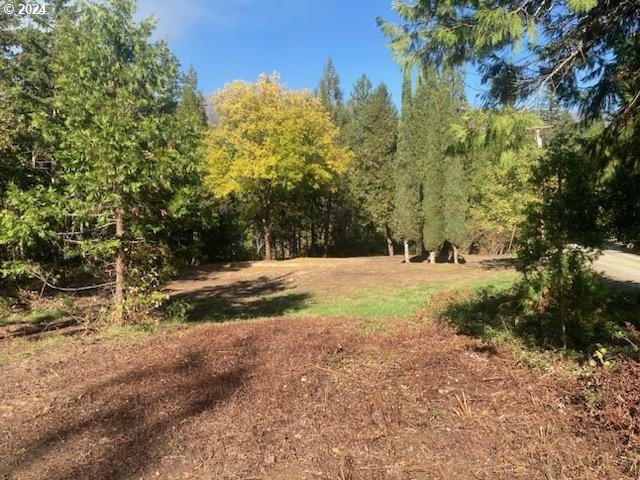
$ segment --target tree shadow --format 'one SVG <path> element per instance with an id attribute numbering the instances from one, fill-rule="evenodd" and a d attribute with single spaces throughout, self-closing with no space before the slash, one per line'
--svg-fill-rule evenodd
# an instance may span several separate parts
<path id="1" fill-rule="evenodd" d="M 424 254 L 418 254 L 420 255 L 416 255 L 410 258 L 409 262 L 412 263 L 423 263 L 427 261 L 428 259 L 428 255 Z"/>
<path id="2" fill-rule="evenodd" d="M 634 281 L 628 280 L 626 281 L 613 279 L 605 276 L 601 274 L 600 276 L 603 284 L 611 288 L 614 288 L 626 291 L 636 291 L 640 290 L 640 283 Z"/>
<path id="3" fill-rule="evenodd" d="M 264 317 L 278 316 L 297 311 L 305 307 L 310 297 L 307 293 L 284 293 L 288 288 L 292 274 L 287 274 L 276 277 L 262 276 L 254 280 L 244 280 L 222 285 L 207 286 L 195 291 L 178 295 L 174 298 L 185 301 L 190 305 L 187 314 L 187 322 L 223 322 L 236 319 L 241 319 L 245 320 Z"/>
<path id="4" fill-rule="evenodd" d="M 515 258 L 497 258 L 491 259 L 482 260 L 478 263 L 480 267 L 485 270 L 506 270 L 515 268 L 517 259 Z"/>
<path id="5" fill-rule="evenodd" d="M 87 388 L 78 398 L 70 399 L 64 404 L 53 405 L 50 412 L 36 420 L 31 436 L 12 443 L 10 437 L 5 445 L 10 454 L 0 471 L 0 478 L 21 478 L 30 474 L 32 469 L 45 469 L 47 480 L 104 479 L 118 480 L 132 477 L 159 460 L 177 429 L 191 419 L 215 408 L 235 393 L 247 380 L 250 364 L 255 355 L 252 338 L 235 347 L 234 360 L 227 369 L 217 368 L 211 363 L 202 347 L 187 347 L 187 353 L 168 362 L 163 358 L 143 368 L 138 367 Z"/>
<path id="6" fill-rule="evenodd" d="M 598 310 L 589 316 L 567 319 L 564 330 L 557 310 L 552 308 L 535 312 L 524 306 L 527 301 L 517 289 L 504 290 L 492 288 L 480 289 L 469 296 L 450 303 L 440 312 L 440 317 L 456 328 L 459 333 L 478 338 L 490 344 L 514 338 L 529 348 L 548 350 L 558 350 L 576 358 L 588 358 L 593 352 L 597 345 L 602 345 L 622 356 L 633 358 L 638 357 L 638 351 L 633 345 L 638 345 L 640 324 L 640 293 L 621 290 L 619 286 L 611 289 L 611 284 L 604 283 L 598 294 L 600 298 Z M 565 336 L 568 341 L 567 349 L 564 348 Z"/>
<path id="7" fill-rule="evenodd" d="M 179 276 L 176 280 L 181 281 L 185 280 L 190 281 L 211 280 L 217 278 L 212 274 L 226 272 L 236 272 L 253 266 L 253 262 L 233 262 L 229 263 L 210 264 L 192 268 L 179 275 Z"/>

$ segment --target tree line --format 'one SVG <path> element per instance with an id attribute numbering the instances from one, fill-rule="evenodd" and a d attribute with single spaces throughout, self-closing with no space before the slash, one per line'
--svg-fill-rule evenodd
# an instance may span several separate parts
<path id="1" fill-rule="evenodd" d="M 424 2 L 394 4 L 404 25 L 379 22 L 400 62 L 403 81 L 400 109 L 396 107 L 385 84 L 375 86 L 362 74 L 346 100 L 335 65 L 329 59 L 314 91 L 289 90 L 276 75 L 263 75 L 254 82 L 234 81 L 212 96 L 210 117 L 193 68 L 184 72 L 164 41 L 153 41 L 154 22 L 136 20 L 134 0 L 112 0 L 97 3 L 55 0 L 51 15 L 30 20 L 0 16 L 0 121 L 4 133 L 0 145 L 0 254 L 3 291 L 11 293 L 22 287 L 54 291 L 113 291 L 115 319 L 121 320 L 162 301 L 161 281 L 182 268 L 203 262 L 305 256 L 394 255 L 399 244 L 408 263 L 412 257 L 455 262 L 468 251 L 502 253 L 519 248 L 524 271 L 533 275 L 540 264 L 558 264 L 568 242 L 598 247 L 607 234 L 623 239 L 638 236 L 637 83 L 630 28 L 626 20 L 605 38 L 617 64 L 585 95 L 575 93 L 579 86 L 564 69 L 580 58 L 561 54 L 577 41 L 596 49 L 598 23 L 633 11 L 633 3 L 577 2 L 561 14 L 576 22 L 583 22 L 589 37 L 580 29 L 544 36 L 558 41 L 542 51 L 540 76 L 527 78 L 528 69 L 498 61 L 493 53 L 518 41 L 534 19 L 549 30 L 559 13 L 533 1 L 500 17 L 476 11 L 458 19 L 458 9 Z M 462 66 L 465 61 L 478 61 L 489 84 L 486 109 L 472 108 L 465 100 Z M 536 82 L 545 99 L 534 108 L 524 104 Z M 566 110 L 572 101 L 583 106 L 581 116 Z M 598 118 L 605 105 L 612 107 L 607 118 Z M 447 22 L 460 22 L 460 29 L 443 28 Z"/>

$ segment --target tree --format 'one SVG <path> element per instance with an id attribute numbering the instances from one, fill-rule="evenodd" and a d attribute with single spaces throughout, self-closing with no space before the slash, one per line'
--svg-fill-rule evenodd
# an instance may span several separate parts
<path id="1" fill-rule="evenodd" d="M 181 78 L 179 99 L 173 119 L 173 133 L 172 146 L 175 150 L 173 167 L 171 172 L 173 176 L 173 187 L 167 210 L 167 221 L 164 225 L 174 255 L 192 265 L 197 264 L 201 255 L 200 246 L 204 233 L 210 234 L 217 216 L 218 206 L 204 186 L 199 168 L 202 142 L 207 129 L 206 101 L 199 91 L 197 74 L 191 66 Z"/>
<path id="2" fill-rule="evenodd" d="M 394 160 L 394 228 L 399 239 L 403 241 L 405 262 L 409 264 L 409 242 L 417 242 L 422 245 L 421 180 L 422 175 L 420 163 L 414 158 L 413 149 L 415 141 L 414 130 L 414 102 L 411 81 L 411 73 L 408 69 L 403 72 L 402 99 L 402 104 L 398 128 L 398 134 L 396 154 Z"/>
<path id="3" fill-rule="evenodd" d="M 357 80 L 352 90 L 348 104 L 348 107 L 352 114 L 357 115 L 370 98 L 371 96 L 373 87 L 371 82 L 365 74 L 362 74 Z"/>
<path id="4" fill-rule="evenodd" d="M 532 113 L 506 108 L 494 111 L 473 110 L 464 114 L 454 126 L 457 152 L 463 157 L 468 178 L 469 204 L 466 226 L 472 248 L 477 251 L 488 251 L 492 253 L 511 252 L 531 205 L 540 202 L 538 188 L 532 183 L 533 173 L 544 151 L 535 144 L 534 133 L 542 124 L 542 120 Z"/>
<path id="5" fill-rule="evenodd" d="M 349 152 L 337 145 L 339 133 L 319 99 L 304 91 L 289 91 L 281 84 L 278 77 L 262 75 L 256 83 L 233 82 L 214 95 L 212 100 L 218 119 L 209 132 L 207 139 L 207 152 L 204 166 L 206 181 L 215 196 L 224 197 L 234 194 L 246 205 L 248 213 L 260 224 L 264 240 L 266 260 L 273 259 L 272 231 L 274 213 L 289 195 L 317 191 L 330 184 L 336 175 L 346 172 L 350 159 Z"/>
<path id="6" fill-rule="evenodd" d="M 51 67 L 55 77 L 54 107 L 61 120 L 51 125 L 49 131 L 59 139 L 59 149 L 54 153 L 61 172 L 62 193 L 66 200 L 63 212 L 74 232 L 88 232 L 68 241 L 78 246 L 80 256 L 100 258 L 113 255 L 115 261 L 115 319 L 123 320 L 128 259 L 144 253 L 144 238 L 159 227 L 162 221 L 156 208 L 172 189 L 173 161 L 177 148 L 172 143 L 172 116 L 176 105 L 178 64 L 164 42 L 150 43 L 154 27 L 150 19 L 139 23 L 134 19 L 135 7 L 132 0 L 114 0 L 101 4 L 86 4 L 80 11 L 78 19 L 65 18 L 55 38 L 55 57 Z"/>
<path id="7" fill-rule="evenodd" d="M 593 155 L 589 155 L 589 145 L 599 134 L 599 125 L 588 129 L 581 128 L 573 119 L 566 117 L 557 124 L 546 153 L 535 169 L 533 183 L 542 194 L 542 201 L 530 205 L 519 242 L 518 266 L 526 278 L 521 287 L 524 291 L 525 304 L 534 311 L 554 314 L 560 323 L 563 344 L 566 349 L 569 339 L 576 345 L 583 344 L 600 316 L 602 296 L 597 292 L 599 283 L 596 274 L 589 268 L 603 244 L 602 225 L 598 213 L 602 204 L 598 170 L 594 164 L 597 160 Z"/>
<path id="8" fill-rule="evenodd" d="M 600 137 L 601 162 L 598 168 L 606 178 L 629 179 L 633 180 L 605 184 L 611 189 L 609 197 L 616 206 L 607 215 L 611 230 L 625 236 L 630 232 L 640 231 L 638 216 L 615 215 L 619 208 L 628 205 L 628 193 L 618 196 L 618 188 L 627 193 L 640 186 L 640 163 L 635 141 L 640 118 L 640 77 L 637 73 L 640 67 L 640 4 L 635 0 L 566 0 L 558 2 L 543 0 L 525 0 L 496 2 L 492 0 L 455 0 L 448 2 L 433 2 L 425 0 L 410 3 L 402 0 L 394 2 L 394 8 L 404 22 L 400 26 L 378 19 L 384 31 L 391 39 L 391 48 L 404 62 L 423 65 L 456 66 L 468 62 L 478 64 L 491 84 L 490 98 L 506 104 L 550 91 L 566 105 L 579 106 L 583 119 L 605 118 L 607 125 Z M 608 151 L 613 145 L 622 155 L 609 155 Z M 523 46 L 527 55 L 517 53 Z M 623 170 L 620 176 L 612 172 L 619 169 Z"/>
<path id="9" fill-rule="evenodd" d="M 387 249 L 390 256 L 394 256 L 393 237 L 393 200 L 394 192 L 393 183 L 389 181 L 393 176 L 393 160 L 395 155 L 397 138 L 397 114 L 386 86 L 382 84 L 373 92 L 365 103 L 354 114 L 354 123 L 357 131 L 356 140 L 353 144 L 354 160 L 351 165 L 350 178 L 355 197 L 359 199 L 372 222 L 387 239 Z"/>
<path id="10" fill-rule="evenodd" d="M 0 120 L 3 134 L 0 143 L 0 199 L 10 183 L 25 187 L 49 182 L 53 172 L 50 139 L 44 138 L 41 125 L 44 120 L 50 120 L 52 116 L 53 74 L 51 70 L 53 51 L 53 32 L 62 17 L 75 15 L 75 7 L 69 5 L 68 0 L 55 0 L 48 3 L 49 11 L 48 15 L 35 15 L 28 18 L 17 15 L 2 15 L 0 19 Z"/>
<path id="11" fill-rule="evenodd" d="M 435 263 L 436 251 L 442 247 L 445 241 L 449 242 L 453 248 L 454 260 L 457 264 L 457 247 L 464 239 L 467 198 L 467 189 L 463 162 L 457 153 L 453 151 L 454 141 L 452 126 L 460 114 L 461 105 L 456 87 L 455 75 L 451 73 L 446 75 L 427 68 L 418 84 L 414 101 L 412 120 L 413 156 L 422 166 L 422 209 L 424 225 L 423 236 L 424 247 L 428 250 L 430 263 Z"/>
<path id="12" fill-rule="evenodd" d="M 326 62 L 323 72 L 316 90 L 316 94 L 321 100 L 324 107 L 331 115 L 332 120 L 336 125 L 341 126 L 344 119 L 343 114 L 343 93 L 340 86 L 340 78 L 330 57 Z"/>

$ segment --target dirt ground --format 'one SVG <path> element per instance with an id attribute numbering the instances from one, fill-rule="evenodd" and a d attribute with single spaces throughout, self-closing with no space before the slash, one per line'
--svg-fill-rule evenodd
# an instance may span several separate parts
<path id="1" fill-rule="evenodd" d="M 397 321 L 397 326 L 385 334 L 367 334 L 362 321 L 351 318 L 280 318 L 191 327 L 154 334 L 129 345 L 116 341 L 91 339 L 62 344 L 27 359 L 14 359 L 0 368 L 0 479 L 70 480 L 75 479 L 320 479 L 324 480 L 393 479 L 605 479 L 639 478 L 628 469 L 631 455 L 613 434 L 598 429 L 575 401 L 580 390 L 576 376 L 554 368 L 544 372 L 519 366 L 507 347 L 494 348 L 455 333 L 446 325 Z M 369 278 L 332 276 L 330 268 L 311 268 L 282 273 L 294 277 L 296 287 L 330 291 L 343 287 L 421 283 L 427 278 L 456 279 L 456 267 L 443 265 L 440 278 L 429 267 L 399 274 L 383 272 L 386 258 L 360 264 L 372 272 Z M 253 282 L 263 276 L 276 276 L 277 266 L 263 265 L 204 270 L 174 285 L 174 290 L 194 292 L 230 282 Z M 462 266 L 469 275 L 493 275 L 503 263 L 482 264 Z"/>
<path id="2" fill-rule="evenodd" d="M 191 313 L 191 320 L 225 321 L 236 318 L 255 318 L 281 315 L 297 311 L 308 312 L 305 308 L 309 303 L 324 304 L 356 298 L 364 292 L 374 292 L 381 295 L 409 287 L 479 281 L 504 276 L 506 271 L 513 271 L 513 259 L 506 257 L 471 256 L 464 265 L 413 263 L 404 266 L 402 256 L 337 259 L 308 258 L 276 262 L 250 262 L 208 266 L 193 271 L 168 285 L 168 289 L 175 298 L 187 299 L 197 305 Z"/>
<path id="3" fill-rule="evenodd" d="M 169 285 L 169 289 L 177 294 L 184 293 L 194 294 L 205 293 L 212 287 L 233 285 L 234 283 L 246 281 L 252 284 L 262 281 L 271 283 L 273 289 L 296 289 L 310 292 L 333 295 L 360 289 L 394 289 L 434 282 L 458 281 L 462 279 L 477 280 L 492 278 L 499 272 L 512 268 L 513 260 L 507 257 L 469 256 L 466 263 L 462 265 L 414 263 L 405 266 L 401 257 L 364 257 L 337 259 L 307 258 L 283 261 L 263 262 L 248 262 L 207 266 L 196 270 Z"/>

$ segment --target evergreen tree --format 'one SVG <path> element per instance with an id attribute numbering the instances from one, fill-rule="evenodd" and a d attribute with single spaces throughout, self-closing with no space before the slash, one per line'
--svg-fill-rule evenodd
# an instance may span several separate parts
<path id="1" fill-rule="evenodd" d="M 447 240 L 453 248 L 454 259 L 457 263 L 457 246 L 463 241 L 467 199 L 462 159 L 452 149 L 455 140 L 453 134 L 452 126 L 458 117 L 460 104 L 454 76 L 441 74 L 432 69 L 426 69 L 422 80 L 418 85 L 414 106 L 413 128 L 414 132 L 414 156 L 423 165 L 422 202 L 422 210 L 424 217 L 423 241 L 425 249 L 429 250 L 429 261 L 434 264 L 436 253 Z"/>
<path id="2" fill-rule="evenodd" d="M 343 97 L 343 93 L 340 86 L 340 78 L 330 57 L 326 63 L 315 94 L 321 99 L 323 105 L 327 111 L 331 113 L 332 119 L 335 124 L 339 126 L 342 119 Z"/>
<path id="3" fill-rule="evenodd" d="M 172 221 L 165 222 L 165 226 L 172 250 L 177 258 L 192 265 L 198 263 L 201 252 L 200 248 L 204 232 L 210 235 L 218 216 L 216 211 L 218 206 L 203 184 L 200 169 L 200 149 L 207 127 L 206 102 L 199 90 L 197 74 L 191 66 L 181 78 L 179 99 L 173 121 L 175 156 L 174 165 L 171 173 L 174 177 L 174 187 L 167 212 Z"/>
<path id="4" fill-rule="evenodd" d="M 338 210 L 337 206 L 348 201 L 348 186 L 345 178 L 341 176 L 333 179 L 333 183 L 322 189 L 313 190 L 307 202 L 307 219 L 311 232 L 310 253 L 314 255 L 320 253 L 327 257 L 332 239 L 332 233 L 337 224 L 343 223 L 342 219 L 335 217 Z M 346 146 L 349 142 L 349 131 L 350 115 L 343 101 L 344 95 L 340 85 L 340 79 L 332 60 L 330 57 L 325 65 L 315 93 L 330 116 L 333 123 L 339 130 L 339 143 Z M 323 245 L 319 249 L 319 243 Z"/>
<path id="5" fill-rule="evenodd" d="M 352 90 L 348 104 L 349 109 L 352 114 L 356 115 L 367 102 L 371 96 L 373 87 L 371 82 L 365 74 L 362 74 L 357 80 Z"/>
<path id="6" fill-rule="evenodd" d="M 137 22 L 134 18 L 136 5 L 130 0 L 113 0 L 102 4 L 88 4 L 83 7 L 77 20 L 66 18 L 56 36 L 56 54 L 51 68 L 55 75 L 55 95 L 53 104 L 63 123 L 51 125 L 51 130 L 61 141 L 55 156 L 61 170 L 61 182 L 66 202 L 60 202 L 74 232 L 87 232 L 74 239 L 69 239 L 70 244 L 79 246 L 78 255 L 104 261 L 109 257 L 115 260 L 114 285 L 115 319 L 122 320 L 124 316 L 125 289 L 127 278 L 135 273 L 148 277 L 150 270 L 126 272 L 129 262 L 159 258 L 154 246 L 154 232 L 161 230 L 164 209 L 158 208 L 169 198 L 175 181 L 175 160 L 178 150 L 173 143 L 173 119 L 178 91 L 178 65 L 164 42 L 150 43 L 154 27 L 152 20 Z"/>
<path id="7" fill-rule="evenodd" d="M 599 214 L 612 232 L 626 239 L 640 232 L 640 215 L 627 215 L 638 202 L 635 193 L 640 186 L 640 163 L 637 145 L 640 111 L 637 104 L 640 97 L 640 21 L 640 3 L 636 0 L 569 0 L 558 2 L 543 0 L 523 0 L 496 3 L 492 0 L 453 0 L 445 3 L 426 0 L 409 1 L 399 0 L 392 5 L 404 22 L 400 26 L 378 19 L 383 30 L 391 39 L 391 49 L 405 63 L 444 66 L 460 66 L 467 62 L 479 65 L 484 74 L 484 80 L 490 84 L 488 99 L 506 105 L 551 89 L 563 104 L 579 107 L 583 118 L 591 120 L 603 120 L 607 123 L 599 139 L 599 172 L 606 180 L 601 184 L 607 188 L 610 208 L 602 209 Z M 527 55 L 514 53 L 523 48 L 527 50 Z"/>
<path id="8" fill-rule="evenodd" d="M 421 233 L 422 227 L 420 197 L 420 185 L 421 177 L 418 173 L 420 166 L 413 155 L 414 134 L 412 136 L 414 123 L 413 118 L 414 101 L 412 92 L 410 71 L 406 69 L 403 75 L 402 98 L 402 106 L 398 128 L 397 148 L 394 163 L 394 185 L 395 189 L 394 200 L 394 224 L 397 237 L 403 241 L 405 261 L 409 262 L 409 242 L 417 242 L 421 244 Z"/>
<path id="9" fill-rule="evenodd" d="M 386 86 L 382 84 L 372 93 L 370 97 L 354 117 L 354 122 L 358 125 L 359 137 L 353 148 L 355 158 L 351 165 L 350 178 L 355 197 L 361 202 L 372 222 L 387 239 L 387 249 L 390 256 L 394 255 L 392 226 L 393 222 L 393 197 L 394 193 L 393 184 L 390 180 L 393 176 L 393 160 L 396 152 L 397 132 L 397 114 Z"/>

